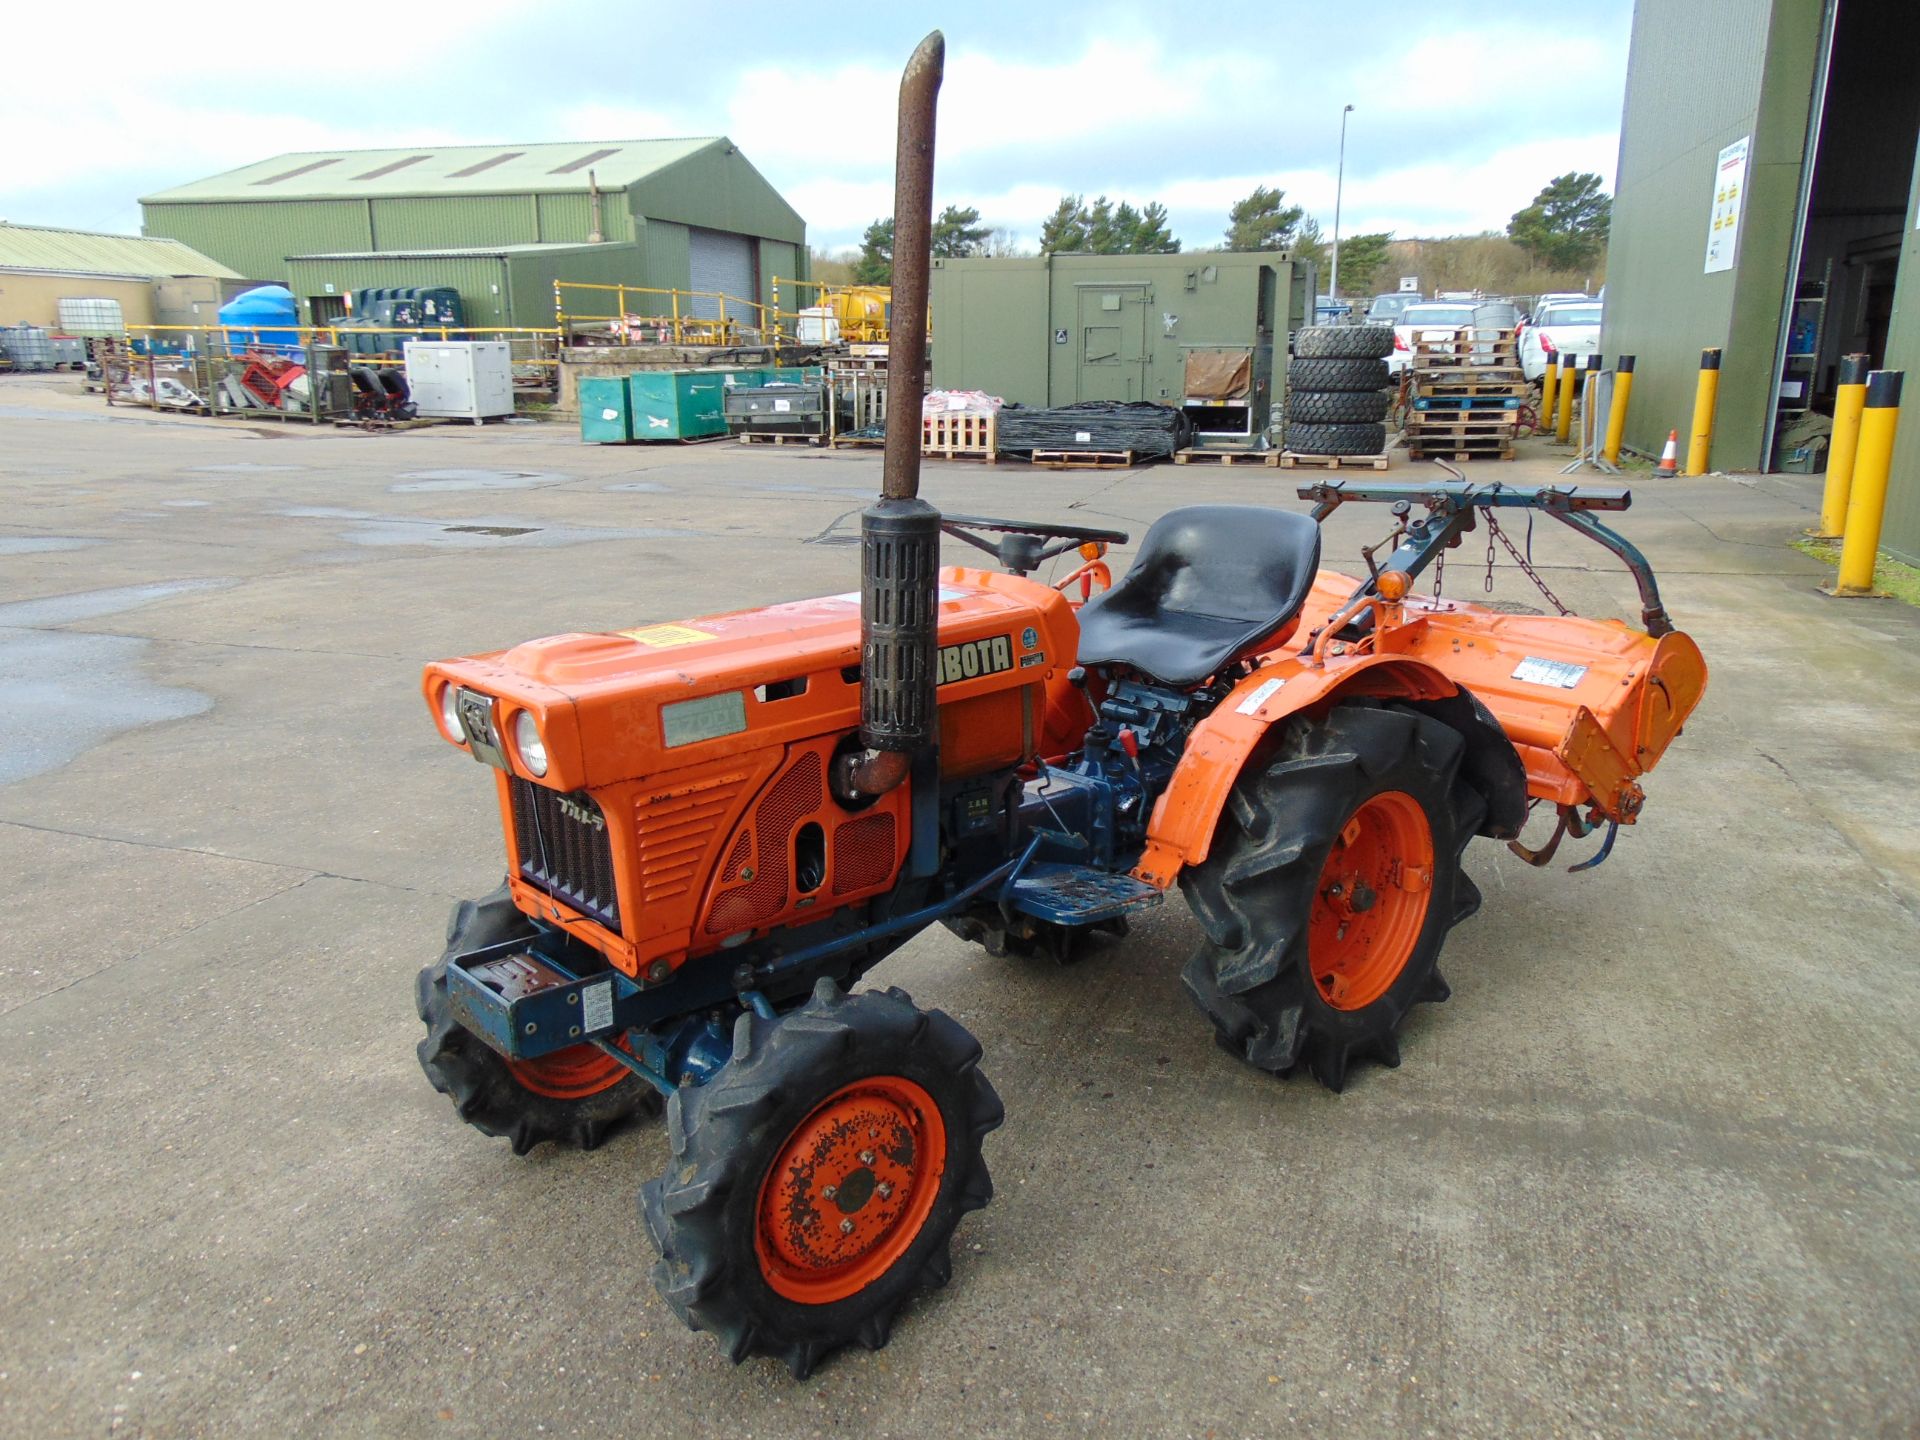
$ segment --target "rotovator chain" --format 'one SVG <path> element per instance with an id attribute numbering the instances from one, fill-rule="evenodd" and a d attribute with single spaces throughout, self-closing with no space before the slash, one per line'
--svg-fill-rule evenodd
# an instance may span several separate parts
<path id="1" fill-rule="evenodd" d="M 845 1343 L 879 1347 L 912 1292 L 947 1280 L 952 1230 L 992 1194 L 981 1142 L 1004 1115 L 967 1030 L 895 989 L 854 989 L 889 952 L 937 920 L 994 955 L 1043 953 L 1063 961 L 1179 886 L 1202 932 L 1182 979 L 1224 1048 L 1277 1075 L 1304 1068 L 1338 1091 L 1355 1061 L 1399 1062 L 1397 1029 L 1413 1004 L 1447 997 L 1436 961 L 1448 931 L 1481 903 L 1459 859 L 1475 834 L 1515 843 L 1532 804 L 1552 805 L 1560 823 L 1537 863 L 1567 834 L 1635 822 L 1650 771 L 1699 699 L 1707 675 L 1697 647 L 1670 625 L 1640 553 L 1594 517 L 1629 504 L 1626 491 L 1435 484 L 1307 485 L 1314 515 L 1251 506 L 1188 506 L 1158 519 L 1117 584 L 1101 558 L 1120 532 L 941 514 L 917 497 L 935 109 L 944 49 L 936 32 L 913 55 L 902 78 L 889 426 L 882 496 L 862 515 L 861 591 L 604 634 L 565 634 L 427 666 L 423 690 L 444 738 L 490 768 L 506 843 L 507 879 L 493 894 L 455 907 L 444 954 L 417 978 L 423 1069 L 469 1123 L 523 1152 L 544 1140 L 588 1147 L 665 1102 L 671 1161 L 640 1193 L 660 1294 L 689 1326 L 713 1332 L 733 1359 L 772 1354 L 801 1375 Z M 1499 508 L 1545 514 L 1614 550 L 1641 588 L 1643 628 L 1571 616 L 1522 616 L 1412 592 L 1412 583 Z M 1392 506 L 1391 554 L 1360 580 L 1319 569 L 1322 517 L 1348 500 Z M 937 567 L 942 535 L 993 555 L 1001 568 Z M 1031 578 L 1045 562 L 1078 550 L 1081 564 L 1055 586 Z"/>

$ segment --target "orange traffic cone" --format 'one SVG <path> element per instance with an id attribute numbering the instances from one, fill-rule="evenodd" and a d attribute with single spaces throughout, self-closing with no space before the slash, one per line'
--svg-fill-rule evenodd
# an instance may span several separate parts
<path id="1" fill-rule="evenodd" d="M 1674 478 L 1678 475 L 1677 458 L 1677 430 L 1671 430 L 1654 474 L 1657 478 Z"/>

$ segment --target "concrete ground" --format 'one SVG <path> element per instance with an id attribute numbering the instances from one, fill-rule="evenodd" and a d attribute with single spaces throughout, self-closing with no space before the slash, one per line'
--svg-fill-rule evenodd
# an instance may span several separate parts
<path id="1" fill-rule="evenodd" d="M 999 1196 L 959 1230 L 954 1284 L 914 1305 L 884 1352 L 845 1354 L 803 1385 L 766 1360 L 735 1369 L 656 1298 L 633 1193 L 665 1160 L 657 1124 L 589 1153 L 511 1154 L 463 1125 L 417 1071 L 411 979 L 439 949 L 449 902 L 491 888 L 502 868 L 489 778 L 437 738 L 416 690 L 420 662 L 561 630 L 611 628 L 849 588 L 855 552 L 809 541 L 847 520 L 878 483 L 875 457 L 791 449 L 583 447 L 558 425 L 378 435 L 110 413 L 65 380 L 7 378 L 0 397 L 0 845 L 10 941 L 0 959 L 0 1203 L 10 1243 L 0 1302 L 0 1432 L 10 1436 L 935 1435 L 1908 1435 L 1920 1427 L 1916 954 L 1920 954 L 1920 611 L 1818 595 L 1819 566 L 1787 547 L 1815 508 L 1810 479 L 1637 481 L 1624 528 L 1655 560 L 1672 611 L 1713 665 L 1711 692 L 1604 869 L 1533 871 L 1490 842 L 1468 852 L 1487 902 L 1442 957 L 1454 999 L 1413 1017 L 1400 1070 L 1362 1069 L 1343 1096 L 1253 1072 L 1216 1049 L 1176 978 L 1197 931 L 1177 901 L 1076 968 L 992 960 L 935 930 L 875 972 L 977 1032 L 1009 1121 L 987 1144 Z M 1294 501 L 1286 472 L 1187 468 L 1072 474 L 932 465 L 926 491 L 943 508 L 1144 528 L 1184 501 Z M 1582 611 L 1632 615 L 1632 588 L 1607 555 L 1542 528 L 1535 542 L 1548 582 Z M 1379 511 L 1335 517 L 1326 553 L 1344 563 L 1384 528 Z M 1480 594 L 1479 537 L 1448 566 L 1449 591 Z M 1501 478 L 1544 480 L 1560 461 L 1538 448 Z M 1527 600 L 1524 578 L 1498 564 L 1496 594 Z"/>

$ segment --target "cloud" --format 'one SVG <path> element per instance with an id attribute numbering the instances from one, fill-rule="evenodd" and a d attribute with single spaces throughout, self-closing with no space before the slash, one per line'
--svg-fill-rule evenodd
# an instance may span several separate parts
<path id="1" fill-rule="evenodd" d="M 899 64 L 929 22 L 914 6 L 850 0 L 820 44 L 788 35 L 775 48 L 758 44 L 747 11 L 721 23 L 708 7 L 634 7 L 629 0 L 576 0 L 542 11 L 507 0 L 410 0 L 403 50 L 432 60 L 404 69 L 316 51 L 308 15 L 282 8 L 249 16 L 244 48 L 131 0 L 85 7 L 14 7 L 9 36 L 15 57 L 86 53 L 90 72 L 115 76 L 76 105 L 68 71 L 56 64 L 15 64 L 0 91 L 0 215 L 43 223 L 136 228 L 138 196 L 296 148 L 727 134 L 806 218 L 816 246 L 844 247 L 891 207 L 894 116 Z M 1217 2 L 1196 28 L 1169 29 L 1166 12 L 1121 0 L 1034 5 L 1030 0 L 974 0 L 952 22 L 939 125 L 936 201 L 976 205 L 986 223 L 1032 238 L 1062 192 L 1164 203 L 1188 245 L 1218 243 L 1228 206 L 1260 183 L 1279 186 L 1330 227 L 1341 106 L 1350 102 L 1342 230 L 1432 234 L 1501 226 L 1551 176 L 1572 169 L 1612 173 L 1631 7 L 1614 0 L 1555 16 L 1549 85 L 1524 78 L 1542 47 L 1536 4 L 1480 0 L 1470 32 L 1434 8 Z M 60 115 L 58 141 L 49 144 L 47 115 Z"/>

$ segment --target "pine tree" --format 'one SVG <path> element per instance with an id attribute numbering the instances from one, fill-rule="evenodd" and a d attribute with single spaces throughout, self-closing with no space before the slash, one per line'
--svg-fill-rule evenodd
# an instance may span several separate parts
<path id="1" fill-rule="evenodd" d="M 853 263 L 852 275 L 855 283 L 871 285 L 890 285 L 892 278 L 892 256 L 894 237 L 894 220 L 889 217 L 876 220 L 867 227 L 862 237 L 859 255 Z"/>
<path id="2" fill-rule="evenodd" d="M 1558 269 L 1582 268 L 1604 250 L 1609 232 L 1611 200 L 1603 191 L 1601 177 L 1594 173 L 1571 172 L 1556 177 L 1536 195 L 1533 203 L 1512 216 L 1506 234 L 1542 264 Z"/>
<path id="3" fill-rule="evenodd" d="M 1231 208 L 1224 249 L 1235 252 L 1284 250 L 1288 248 L 1295 229 L 1304 217 L 1303 207 L 1284 205 L 1284 191 L 1258 185 L 1253 192 Z"/>
<path id="4" fill-rule="evenodd" d="M 971 207 L 962 209 L 949 204 L 933 222 L 931 236 L 931 254 L 940 258 L 958 258 L 986 253 L 986 244 L 992 227 L 981 224 L 978 209 Z"/>
<path id="5" fill-rule="evenodd" d="M 1084 197 L 1079 195 L 1063 195 L 1054 211 L 1042 225 L 1039 238 L 1039 248 L 1042 253 L 1076 252 L 1086 248 L 1086 228 L 1084 210 Z"/>

